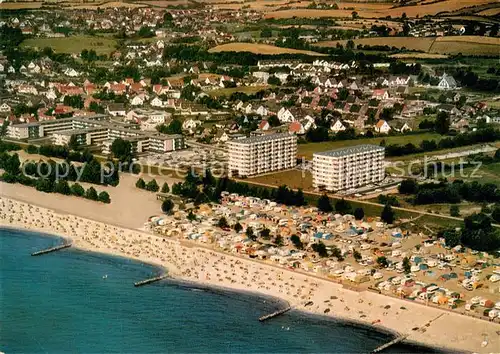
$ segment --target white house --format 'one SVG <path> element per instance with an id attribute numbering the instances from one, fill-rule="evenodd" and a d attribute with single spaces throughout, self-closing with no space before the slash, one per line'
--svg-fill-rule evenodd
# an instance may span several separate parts
<path id="1" fill-rule="evenodd" d="M 375 126 L 375 131 L 379 133 L 386 134 L 391 130 L 391 128 L 389 124 L 384 120 L 379 120 Z"/>
<path id="2" fill-rule="evenodd" d="M 259 106 L 255 112 L 257 114 L 261 116 L 266 116 L 268 115 L 268 111 L 267 108 L 261 105 L 262 106 Z"/>
<path id="3" fill-rule="evenodd" d="M 5 113 L 7 113 L 11 111 L 11 107 L 6 103 L 2 103 L 0 106 L 0 112 Z"/>
<path id="4" fill-rule="evenodd" d="M 278 118 L 281 123 L 288 123 L 296 120 L 294 116 L 289 110 L 284 107 L 283 107 L 278 111 L 277 116 Z"/>
<path id="5" fill-rule="evenodd" d="M 144 98 L 139 95 L 137 96 L 136 96 L 131 100 L 130 104 L 134 106 L 142 106 L 144 103 Z"/>
<path id="6" fill-rule="evenodd" d="M 155 97 L 154 99 L 150 101 L 150 105 L 154 107 L 163 107 L 164 103 L 163 102 L 159 97 Z"/>
<path id="7" fill-rule="evenodd" d="M 202 122 L 198 120 L 188 119 L 186 120 L 185 120 L 182 126 L 183 131 L 184 130 L 188 130 L 196 128 L 197 126 L 202 124 Z"/>
<path id="8" fill-rule="evenodd" d="M 452 76 L 450 76 L 445 73 L 444 73 L 437 87 L 441 89 L 456 89 L 458 86 L 455 80 Z"/>
<path id="9" fill-rule="evenodd" d="M 337 120 L 330 128 L 333 132 L 338 133 L 338 132 L 346 130 L 346 128 L 344 124 L 339 120 Z"/>

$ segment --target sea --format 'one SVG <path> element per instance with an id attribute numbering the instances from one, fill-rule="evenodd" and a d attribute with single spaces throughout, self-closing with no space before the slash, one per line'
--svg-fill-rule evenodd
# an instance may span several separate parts
<path id="1" fill-rule="evenodd" d="M 6 353 L 163 353 L 167 352 L 202 353 L 367 353 L 391 339 L 393 335 L 368 327 L 320 316 L 314 316 L 294 310 L 261 324 L 257 318 L 284 306 L 279 300 L 254 294 L 228 291 L 169 280 L 135 288 L 133 283 L 158 274 L 159 270 L 152 266 L 128 259 L 77 250 L 71 248 L 36 257 L 29 256 L 32 252 L 60 244 L 62 239 L 23 230 L 0 228 L 0 351 Z M 395 353 L 440 352 L 433 348 L 403 344 L 399 344 L 385 351 Z"/>

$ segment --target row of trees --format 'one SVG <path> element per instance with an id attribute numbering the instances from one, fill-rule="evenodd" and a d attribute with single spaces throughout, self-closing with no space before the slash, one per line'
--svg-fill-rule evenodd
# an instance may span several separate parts
<path id="1" fill-rule="evenodd" d="M 443 203 L 459 203 L 463 200 L 474 202 L 493 202 L 497 203 L 500 202 L 500 190 L 495 184 L 491 183 L 480 184 L 478 181 L 468 182 L 460 180 L 456 180 L 451 183 L 444 181 L 437 183 L 431 183 L 419 184 L 414 180 L 403 180 L 398 190 L 402 194 L 414 195 L 413 203 L 417 205 Z"/>
<path id="2" fill-rule="evenodd" d="M 483 213 L 477 213 L 469 216 L 464 219 L 464 226 L 461 230 L 449 229 L 441 233 L 441 236 L 445 238 L 446 245 L 450 247 L 454 247 L 461 244 L 475 250 L 482 251 L 492 251 L 500 249 L 500 230 L 492 226 L 490 217 Z"/>
<path id="3" fill-rule="evenodd" d="M 160 188 L 156 180 L 154 179 L 153 179 L 147 183 L 141 178 L 139 178 L 135 184 L 137 188 L 142 189 L 153 192 L 157 192 L 161 189 Z M 162 185 L 161 192 L 164 193 L 169 193 L 170 190 L 168 185 L 166 182 Z"/>
<path id="4" fill-rule="evenodd" d="M 329 213 L 335 212 L 342 215 L 348 214 L 354 216 L 356 220 L 362 220 L 365 215 L 364 210 L 360 207 L 353 209 L 351 204 L 343 198 L 336 201 L 334 206 L 333 206 L 329 197 L 325 193 L 318 199 L 317 206 L 320 212 Z M 390 204 L 385 204 L 384 208 L 381 214 L 381 220 L 388 224 L 392 224 L 395 220 L 396 215 L 392 208 Z"/>
<path id="5" fill-rule="evenodd" d="M 28 145 L 25 150 L 29 154 L 37 154 L 48 157 L 52 157 L 59 158 L 71 161 L 80 162 L 88 162 L 94 159 L 94 157 L 91 152 L 87 149 L 80 152 L 74 150 L 79 148 L 74 144 L 70 144 L 71 146 L 46 145 L 42 145 L 38 147 L 34 145 Z"/>
<path id="6" fill-rule="evenodd" d="M 21 165 L 17 153 L 4 158 L 0 159 L 0 166 L 5 172 L 1 175 L 1 180 L 7 183 L 20 183 L 27 186 L 35 187 L 36 190 L 48 193 L 57 193 L 65 195 L 73 195 L 105 203 L 111 203 L 109 194 L 104 191 L 98 194 L 95 188 L 91 187 L 86 190 L 79 184 L 75 182 L 71 187 L 67 179 L 61 178 L 56 179 L 55 174 L 49 173 L 47 164 L 41 165 L 39 171 L 35 163 L 30 163 L 23 167 L 26 173 L 21 172 Z M 42 177 L 37 173 L 43 174 L 46 176 Z"/>
<path id="7" fill-rule="evenodd" d="M 444 138 L 437 142 L 434 140 L 425 140 L 421 142 L 420 146 L 416 146 L 411 143 L 405 145 L 395 144 L 385 145 L 385 152 L 386 156 L 401 156 L 439 150 L 459 147 L 483 143 L 493 142 L 500 139 L 500 130 L 494 128 L 488 127 L 489 128 L 479 129 L 475 131 L 458 134 L 456 136 Z"/>

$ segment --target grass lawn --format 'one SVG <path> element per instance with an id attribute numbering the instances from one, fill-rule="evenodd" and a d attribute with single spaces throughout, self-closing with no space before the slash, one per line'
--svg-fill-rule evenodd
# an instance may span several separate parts
<path id="1" fill-rule="evenodd" d="M 40 49 L 47 47 L 51 47 L 55 52 L 62 53 L 81 53 L 82 49 L 95 50 L 99 55 L 104 54 L 108 54 L 115 50 L 116 41 L 114 39 L 110 38 L 87 36 L 70 36 L 72 37 L 52 38 L 31 38 L 22 42 L 21 46 L 26 47 L 36 47 Z"/>
<path id="2" fill-rule="evenodd" d="M 411 143 L 417 146 L 424 140 L 434 140 L 438 141 L 442 138 L 440 134 L 429 132 L 418 134 L 392 136 L 371 138 L 352 140 L 332 141 L 313 143 L 299 144 L 297 154 L 299 157 L 303 157 L 307 159 L 312 159 L 313 153 L 318 152 L 364 144 L 372 144 L 379 145 L 382 140 L 385 140 L 386 144 L 399 144 L 404 145 L 408 143 Z"/>
<path id="3" fill-rule="evenodd" d="M 208 94 L 213 97 L 225 96 L 229 96 L 233 93 L 238 92 L 240 92 L 248 94 L 254 94 L 257 92 L 270 88 L 272 86 L 265 86 L 259 85 L 261 86 L 244 86 L 229 88 L 223 88 L 210 91 L 207 91 L 207 95 Z"/>
<path id="4" fill-rule="evenodd" d="M 282 172 L 271 173 L 264 175 L 245 179 L 248 183 L 254 182 L 267 184 L 271 184 L 277 186 L 286 185 L 290 188 L 294 189 L 298 189 L 300 188 L 305 191 L 313 191 L 312 182 L 312 176 L 310 171 L 305 171 L 293 169 L 294 170 L 280 171 Z"/>

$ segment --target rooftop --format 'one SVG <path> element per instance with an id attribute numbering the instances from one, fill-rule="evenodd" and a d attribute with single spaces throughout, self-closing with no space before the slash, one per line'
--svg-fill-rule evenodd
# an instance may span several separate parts
<path id="1" fill-rule="evenodd" d="M 385 148 L 377 145 L 369 144 L 360 145 L 349 147 L 343 148 L 327 151 L 315 153 L 312 155 L 335 157 L 342 157 L 360 153 L 368 152 L 381 151 L 385 151 Z"/>
<path id="2" fill-rule="evenodd" d="M 239 139 L 235 141 L 230 141 L 232 142 L 240 144 L 250 144 L 254 143 L 270 141 L 285 138 L 293 136 L 287 133 L 278 133 L 276 134 L 269 134 L 257 136 L 253 136 L 245 139 Z"/>

